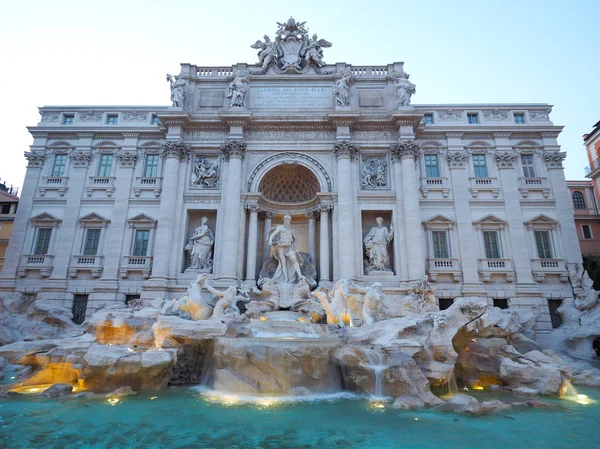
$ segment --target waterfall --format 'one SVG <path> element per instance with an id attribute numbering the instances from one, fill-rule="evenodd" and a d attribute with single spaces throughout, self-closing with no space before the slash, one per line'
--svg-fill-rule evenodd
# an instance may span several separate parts
<path id="1" fill-rule="evenodd" d="M 372 370 L 375 382 L 374 389 L 371 395 L 377 398 L 383 397 L 383 392 L 382 381 L 383 371 L 388 367 L 383 362 L 383 356 L 380 352 L 376 351 L 365 351 L 368 358 L 368 364 L 365 365 L 366 368 Z"/>

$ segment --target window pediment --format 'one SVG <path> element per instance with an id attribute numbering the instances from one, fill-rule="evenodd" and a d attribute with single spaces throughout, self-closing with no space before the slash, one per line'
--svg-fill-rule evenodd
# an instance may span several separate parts
<path id="1" fill-rule="evenodd" d="M 543 214 L 537 216 L 523 223 L 529 228 L 552 229 L 556 228 L 560 222 L 550 217 Z"/>
<path id="2" fill-rule="evenodd" d="M 30 218 L 30 222 L 34 225 L 38 227 L 43 226 L 51 226 L 55 227 L 62 223 L 62 220 L 57 218 L 50 214 L 45 212 Z"/>
<path id="3" fill-rule="evenodd" d="M 442 215 L 436 215 L 428 220 L 423 222 L 422 223 L 425 228 L 430 229 L 452 229 L 456 225 L 455 221 L 449 218 Z"/>
<path id="4" fill-rule="evenodd" d="M 507 222 L 499 217 L 490 214 L 478 220 L 472 222 L 474 226 L 494 228 L 500 228 L 506 226 Z"/>
<path id="5" fill-rule="evenodd" d="M 154 228 L 158 221 L 150 217 L 143 213 L 141 213 L 127 220 L 131 228 L 138 227 L 145 227 Z"/>
<path id="6" fill-rule="evenodd" d="M 102 216 L 95 213 L 91 213 L 79 219 L 79 222 L 82 227 L 100 226 L 103 227 L 107 226 L 110 222 L 110 220 Z"/>

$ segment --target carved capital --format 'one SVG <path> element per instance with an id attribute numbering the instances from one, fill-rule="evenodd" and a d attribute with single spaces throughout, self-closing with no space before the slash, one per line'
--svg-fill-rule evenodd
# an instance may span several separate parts
<path id="1" fill-rule="evenodd" d="M 319 206 L 319 212 L 322 213 L 326 213 L 333 209 L 333 205 L 329 203 L 321 203 Z"/>
<path id="2" fill-rule="evenodd" d="M 177 141 L 163 141 L 162 144 L 161 156 L 166 159 L 169 158 L 175 158 L 180 160 L 189 154 L 190 150 L 190 146 L 185 144 L 179 140 Z"/>
<path id="3" fill-rule="evenodd" d="M 88 167 L 91 160 L 92 155 L 90 151 L 82 151 L 74 150 L 70 152 L 69 156 L 71 160 L 72 166 L 75 168 L 84 168 Z"/>
<path id="4" fill-rule="evenodd" d="M 275 213 L 270 211 L 261 211 L 259 214 L 259 219 L 264 220 L 268 219 L 272 219 L 275 217 Z"/>
<path id="5" fill-rule="evenodd" d="M 394 144 L 390 145 L 390 149 L 393 161 L 401 161 L 407 158 L 415 159 L 418 155 L 419 148 L 419 144 L 413 140 L 408 141 L 404 141 Z"/>
<path id="6" fill-rule="evenodd" d="M 40 168 L 43 166 L 45 159 L 45 154 L 43 153 L 25 152 L 24 155 L 25 157 L 28 161 L 28 168 Z"/>
<path id="7" fill-rule="evenodd" d="M 552 169 L 563 169 L 562 162 L 566 157 L 566 152 L 544 152 L 544 158 L 547 168 Z"/>
<path id="8" fill-rule="evenodd" d="M 462 150 L 456 151 L 448 152 L 447 157 L 450 168 L 465 168 L 467 163 L 468 157 L 468 152 Z"/>
<path id="9" fill-rule="evenodd" d="M 246 151 L 246 143 L 241 140 L 232 140 L 227 142 L 221 146 L 221 150 L 226 161 L 231 159 L 229 158 L 236 158 L 243 159 L 245 155 Z"/>
<path id="10" fill-rule="evenodd" d="M 260 209 L 258 205 L 258 204 L 255 203 L 245 204 L 245 209 L 249 211 L 249 212 L 253 212 L 257 213 Z"/>
<path id="11" fill-rule="evenodd" d="M 340 159 L 347 158 L 353 161 L 357 156 L 359 152 L 360 148 L 357 144 L 347 140 L 343 141 L 339 141 L 334 144 L 334 153 L 337 157 L 338 161 Z"/>
<path id="12" fill-rule="evenodd" d="M 305 217 L 309 219 L 315 219 L 315 220 L 320 218 L 320 212 L 318 211 L 311 211 L 306 213 L 305 212 Z"/>
<path id="13" fill-rule="evenodd" d="M 497 165 L 499 169 L 510 169 L 515 168 L 515 163 L 517 156 L 514 151 L 495 151 L 495 158 Z"/>
<path id="14" fill-rule="evenodd" d="M 134 167 L 136 163 L 138 156 L 137 152 L 133 151 L 121 151 L 116 152 L 116 157 L 119 162 L 119 166 L 124 167 Z"/>

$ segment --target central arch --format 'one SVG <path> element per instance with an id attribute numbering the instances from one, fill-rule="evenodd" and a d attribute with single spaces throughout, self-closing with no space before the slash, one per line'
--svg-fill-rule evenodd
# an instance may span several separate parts
<path id="1" fill-rule="evenodd" d="M 267 157 L 258 163 L 250 175 L 247 182 L 247 191 L 251 193 L 256 193 L 260 192 L 260 187 L 265 176 L 273 169 L 278 166 L 284 165 L 298 165 L 303 167 L 309 171 L 316 179 L 318 183 L 320 192 L 332 192 L 333 187 L 331 178 L 328 173 L 320 162 L 314 158 L 305 154 L 293 152 L 284 152 L 275 154 Z"/>

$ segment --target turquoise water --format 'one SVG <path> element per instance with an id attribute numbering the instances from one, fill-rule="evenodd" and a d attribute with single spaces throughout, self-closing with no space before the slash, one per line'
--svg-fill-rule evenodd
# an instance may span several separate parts
<path id="1" fill-rule="evenodd" d="M 195 389 L 179 388 L 166 391 L 122 397 L 120 402 L 111 405 L 106 398 L 72 398 L 55 400 L 21 396 L 0 399 L 0 448 L 109 448 L 114 449 L 137 448 L 204 448 L 252 448 L 273 449 L 296 448 L 440 448 L 515 449 L 519 448 L 574 449 L 600 447 L 600 403 L 585 405 L 565 400 L 551 400 L 561 408 L 553 409 L 514 409 L 506 413 L 482 417 L 468 417 L 456 414 L 430 411 L 402 411 L 361 398 L 331 398 L 315 402 L 271 403 L 265 400 L 251 404 L 238 403 L 234 398 L 205 397 Z M 600 390 L 579 390 L 591 398 L 600 401 Z M 478 392 L 469 392 L 481 400 L 491 398 Z"/>

